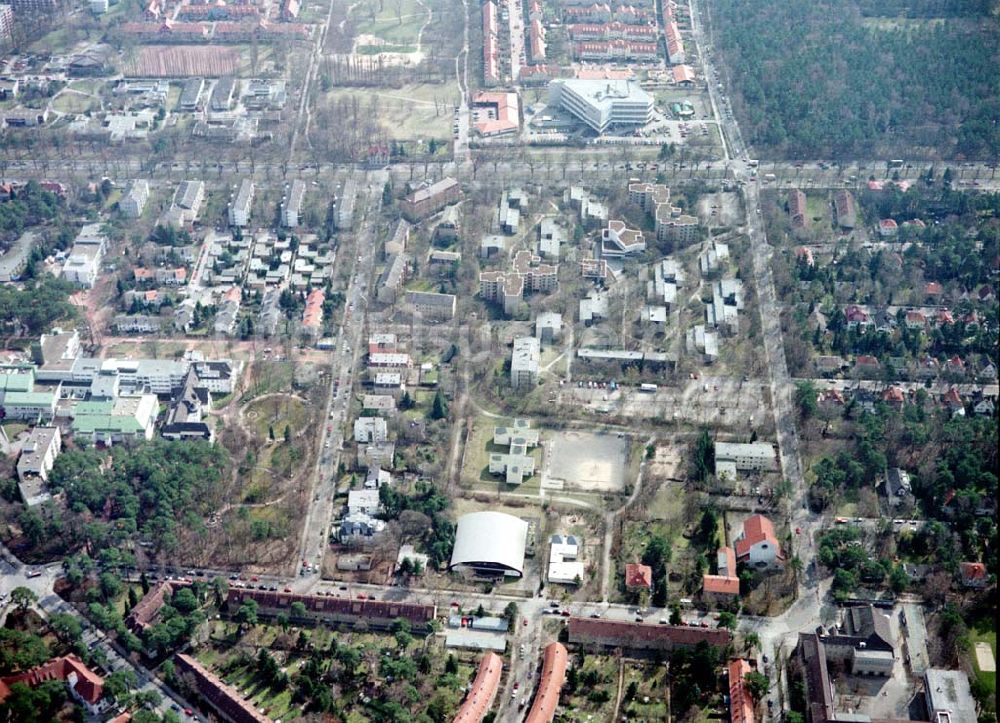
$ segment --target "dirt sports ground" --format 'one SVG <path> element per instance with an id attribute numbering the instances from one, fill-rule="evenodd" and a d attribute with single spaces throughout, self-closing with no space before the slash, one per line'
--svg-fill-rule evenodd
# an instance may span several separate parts
<path id="1" fill-rule="evenodd" d="M 195 76 L 217 77 L 235 74 L 240 62 L 240 52 L 234 48 L 186 46 L 145 46 L 140 49 L 133 60 L 124 66 L 124 75 L 133 77 L 164 78 L 175 78 Z"/>

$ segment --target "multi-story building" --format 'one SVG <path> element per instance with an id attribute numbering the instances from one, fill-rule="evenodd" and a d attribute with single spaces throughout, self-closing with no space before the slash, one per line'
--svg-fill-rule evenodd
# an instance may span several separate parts
<path id="1" fill-rule="evenodd" d="M 777 461 L 773 445 L 761 442 L 742 443 L 715 442 L 715 473 L 717 477 L 735 480 L 737 471 L 772 471 L 777 469 Z"/>
<path id="2" fill-rule="evenodd" d="M 601 255 L 606 258 L 611 257 L 619 257 L 642 252 L 646 247 L 644 236 L 641 231 L 628 228 L 622 220 L 613 219 L 608 221 L 607 227 L 602 231 L 601 244 Z"/>
<path id="3" fill-rule="evenodd" d="M 650 61 L 657 60 L 659 53 L 659 47 L 657 42 L 645 42 L 620 39 L 613 40 L 577 42 L 573 47 L 575 56 L 578 60 L 587 61 L 621 62 L 628 61 L 633 62 Z"/>
<path id="4" fill-rule="evenodd" d="M 408 291 L 406 295 L 406 302 L 414 312 L 429 319 L 446 320 L 454 318 L 458 299 L 455 295 L 432 292 Z"/>
<path id="5" fill-rule="evenodd" d="M 400 202 L 401 213 L 408 220 L 412 222 L 425 218 L 439 211 L 446 206 L 457 201 L 460 195 L 460 186 L 454 178 L 447 178 L 416 190 Z"/>
<path id="6" fill-rule="evenodd" d="M 291 185 L 287 195 L 283 200 L 282 207 L 282 222 L 284 226 L 291 228 L 298 226 L 300 221 L 299 218 L 306 188 L 305 183 L 299 179 L 295 179 Z"/>
<path id="7" fill-rule="evenodd" d="M 541 258 L 532 254 L 526 250 L 520 250 L 514 257 L 512 270 L 507 272 L 494 271 L 480 272 L 480 295 L 485 299 L 502 305 L 506 314 L 510 315 L 515 311 L 520 300 L 526 292 L 550 292 L 558 289 L 557 269 L 559 265 L 543 264 Z"/>
<path id="8" fill-rule="evenodd" d="M 41 503 L 51 498 L 44 486 L 53 467 L 56 458 L 61 450 L 61 436 L 59 427 L 38 426 L 33 428 L 27 440 L 22 444 L 20 456 L 17 463 L 17 472 L 20 493 L 26 505 L 30 507 Z"/>
<path id="9" fill-rule="evenodd" d="M 531 389 L 536 385 L 538 376 L 540 359 L 540 345 L 538 340 L 533 337 L 519 337 L 514 339 L 513 344 L 511 363 L 511 384 L 514 389 Z"/>
<path id="10" fill-rule="evenodd" d="M 136 179 L 130 183 L 119 202 L 119 207 L 123 215 L 129 218 L 138 218 L 142 214 L 149 197 L 149 186 L 147 181 L 143 179 Z"/>
<path id="11" fill-rule="evenodd" d="M 68 281 L 79 287 L 90 288 L 94 286 L 99 275 L 100 265 L 106 250 L 107 238 L 103 233 L 100 223 L 92 223 L 84 226 L 79 233 L 64 263 L 62 275 Z"/>
<path id="12" fill-rule="evenodd" d="M 229 208 L 229 224 L 232 226 L 242 227 L 249 224 L 255 192 L 255 186 L 252 180 L 248 179 L 243 179 L 235 196 L 231 201 Z"/>
<path id="13" fill-rule="evenodd" d="M 484 85 L 488 87 L 495 86 L 500 82 L 499 57 L 499 46 L 497 18 L 497 5 L 491 0 L 486 0 L 482 7 L 483 53 L 483 63 Z"/>
<path id="14" fill-rule="evenodd" d="M 632 81 L 622 80 L 600 80 L 562 79 L 551 81 L 549 85 L 549 99 L 551 103 L 564 109 L 600 135 L 613 128 L 631 129 L 648 124 L 652 119 L 654 107 L 653 98 Z"/>
<path id="15" fill-rule="evenodd" d="M 9 4 L 0 4 L 0 47 L 11 42 L 13 38 L 14 16 L 13 7 Z"/>

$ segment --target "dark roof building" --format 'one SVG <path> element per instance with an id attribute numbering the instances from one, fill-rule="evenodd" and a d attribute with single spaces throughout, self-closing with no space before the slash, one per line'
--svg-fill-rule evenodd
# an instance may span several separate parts
<path id="1" fill-rule="evenodd" d="M 272 719 L 260 713 L 233 688 L 205 668 L 193 658 L 185 654 L 176 654 L 175 659 L 176 672 L 181 679 L 190 679 L 198 693 L 208 702 L 223 719 L 232 723 L 270 723 Z"/>
<path id="2" fill-rule="evenodd" d="M 392 601 L 360 600 L 242 589 L 230 589 L 227 598 L 230 609 L 235 610 L 245 599 L 257 601 L 260 615 L 275 616 L 282 612 L 288 612 L 292 603 L 299 602 L 305 604 L 307 618 L 319 621 L 338 623 L 364 623 L 374 628 L 387 629 L 395 619 L 407 619 L 415 629 L 427 629 L 436 614 L 436 606 Z"/>
<path id="3" fill-rule="evenodd" d="M 671 650 L 677 647 L 692 647 L 703 641 L 716 646 L 723 646 L 731 642 L 731 635 L 728 630 L 721 628 L 705 628 L 686 626 L 660 625 L 571 617 L 568 622 L 569 642 L 586 646 L 640 650 Z"/>

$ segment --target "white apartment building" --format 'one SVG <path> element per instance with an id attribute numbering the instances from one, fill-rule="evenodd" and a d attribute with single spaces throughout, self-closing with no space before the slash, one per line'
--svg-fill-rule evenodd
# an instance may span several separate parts
<path id="1" fill-rule="evenodd" d="M 514 389 L 529 389 L 535 386 L 538 377 L 540 358 L 540 345 L 538 339 L 531 337 L 519 337 L 514 339 L 511 363 L 511 384 Z"/>
<path id="2" fill-rule="evenodd" d="M 773 444 L 760 442 L 744 443 L 715 442 L 715 473 L 717 477 L 735 480 L 737 471 L 772 471 L 777 469 L 777 460 Z"/>
<path id="3" fill-rule="evenodd" d="M 107 239 L 101 229 L 101 223 L 92 223 L 84 226 L 78 235 L 64 263 L 62 273 L 63 277 L 75 285 L 84 288 L 93 288 L 99 275 L 100 265 L 107 248 Z"/>
<path id="4" fill-rule="evenodd" d="M 282 224 L 286 227 L 293 228 L 299 225 L 300 221 L 300 214 L 306 188 L 305 183 L 297 178 L 292 183 L 288 191 L 287 196 L 283 199 L 282 210 Z"/>
<path id="5" fill-rule="evenodd" d="M 255 187 L 254 182 L 248 179 L 243 179 L 235 196 L 231 201 L 229 208 L 229 224 L 232 226 L 243 227 L 249 224 L 252 209 L 252 205 L 255 192 Z"/>

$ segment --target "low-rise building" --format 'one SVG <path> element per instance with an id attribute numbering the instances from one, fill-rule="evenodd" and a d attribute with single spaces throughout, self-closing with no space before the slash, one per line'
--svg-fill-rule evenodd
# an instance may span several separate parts
<path id="1" fill-rule="evenodd" d="M 761 514 L 755 514 L 745 520 L 742 529 L 735 542 L 736 561 L 758 568 L 779 567 L 783 566 L 785 559 L 772 522 Z"/>
<path id="2" fill-rule="evenodd" d="M 417 291 L 406 291 L 406 302 L 413 312 L 428 319 L 437 320 L 449 320 L 454 318 L 457 304 L 457 297 L 451 294 Z"/>
<path id="3" fill-rule="evenodd" d="M 300 215 L 306 189 L 305 182 L 299 179 L 295 179 L 292 183 L 282 203 L 282 224 L 287 227 L 294 228 L 298 226 L 300 222 Z"/>
<path id="4" fill-rule="evenodd" d="M 619 648 L 631 651 L 669 651 L 679 648 L 691 648 L 702 642 L 718 647 L 725 647 L 732 639 L 730 632 L 723 628 L 648 624 L 598 619 L 571 617 L 568 622 L 568 638 L 570 643 L 579 645 L 586 649 L 606 650 Z"/>
<path id="5" fill-rule="evenodd" d="M 360 444 L 377 443 L 388 441 L 388 429 L 385 419 L 378 417 L 359 417 L 354 424 L 354 441 Z"/>
<path id="6" fill-rule="evenodd" d="M 437 212 L 458 200 L 460 193 L 459 183 L 454 178 L 446 178 L 434 183 L 417 189 L 399 203 L 402 215 L 409 221 L 416 222 Z"/>
<path id="7" fill-rule="evenodd" d="M 556 312 L 541 312 L 536 316 L 535 323 L 535 336 L 541 343 L 554 344 L 560 339 L 562 332 L 562 327 L 563 323 L 561 315 Z"/>
<path id="8" fill-rule="evenodd" d="M 539 434 L 537 430 L 531 430 L 528 420 L 516 419 L 510 427 L 501 426 L 494 429 L 494 446 L 509 446 L 508 453 L 491 453 L 489 457 L 489 470 L 491 474 L 504 475 L 507 484 L 520 485 L 524 479 L 533 475 L 535 470 L 535 461 L 528 450 L 537 446 L 539 442 Z"/>
<path id="9" fill-rule="evenodd" d="M 777 458 L 772 444 L 762 442 L 742 443 L 715 442 L 715 474 L 717 478 L 732 481 L 736 481 L 737 471 L 772 471 L 777 469 Z"/>
<path id="10" fill-rule="evenodd" d="M 235 689 L 206 668 L 193 657 L 179 652 L 174 658 L 177 674 L 187 681 L 191 682 L 198 693 L 224 720 L 236 723 L 271 723 L 271 719 L 259 711 Z"/>
<path id="11" fill-rule="evenodd" d="M 583 581 L 585 573 L 585 564 L 578 559 L 579 555 L 580 542 L 575 536 L 557 534 L 550 537 L 550 549 L 547 579 L 549 583 L 572 584 L 578 585 Z"/>
<path id="12" fill-rule="evenodd" d="M 725 602 L 738 598 L 740 590 L 740 583 L 736 569 L 736 554 L 733 548 L 727 546 L 720 548 L 717 552 L 717 574 L 703 574 L 703 597 L 710 601 Z"/>
<path id="13" fill-rule="evenodd" d="M 92 223 L 86 225 L 82 228 L 68 254 L 63 266 L 62 275 L 68 281 L 79 287 L 86 288 L 93 288 L 99 275 L 101 262 L 107 249 L 107 238 L 104 234 L 100 223 Z"/>
<path id="14" fill-rule="evenodd" d="M 625 579 L 626 589 L 630 592 L 639 592 L 651 590 L 653 583 L 652 572 L 652 568 L 647 565 L 639 563 L 628 563 L 625 567 Z"/>

